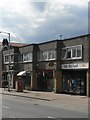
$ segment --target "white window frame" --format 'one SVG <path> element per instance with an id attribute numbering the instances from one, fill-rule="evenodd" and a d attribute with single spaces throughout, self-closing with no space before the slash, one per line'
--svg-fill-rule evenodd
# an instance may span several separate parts
<path id="1" fill-rule="evenodd" d="M 48 51 L 48 60 L 55 60 L 56 58 L 56 50 L 52 50 Z M 51 58 L 49 58 L 49 52 L 51 52 Z M 54 53 L 54 58 L 52 57 L 53 55 Z"/>
<path id="2" fill-rule="evenodd" d="M 46 61 L 48 60 L 48 51 L 43 51 L 43 60 Z M 46 57 L 47 58 L 44 58 L 44 54 Z"/>
<path id="3" fill-rule="evenodd" d="M 28 52 L 30 53 L 27 53 L 27 58 L 28 58 L 27 62 L 32 62 L 33 57 L 32 52 Z"/>
<path id="4" fill-rule="evenodd" d="M 42 61 L 43 59 L 43 51 L 39 51 L 38 54 L 38 61 Z"/>
<path id="5" fill-rule="evenodd" d="M 38 61 L 43 61 L 56 60 L 56 50 L 47 50 L 45 51 L 39 51 L 38 54 Z M 49 58 L 49 52 L 51 52 L 51 58 Z M 54 54 L 55 58 L 52 58 L 52 55 L 54 51 Z M 45 60 L 44 55 L 45 53 L 47 57 Z"/>
<path id="6" fill-rule="evenodd" d="M 19 57 L 19 61 L 20 63 L 23 62 L 23 54 L 20 54 Z M 21 59 L 22 56 L 22 61 Z"/>
<path id="7" fill-rule="evenodd" d="M 32 62 L 32 59 L 33 59 L 32 52 L 25 53 L 19 55 L 22 55 L 23 58 L 22 58 L 22 60 L 19 61 L 20 63 L 25 63 L 25 62 Z M 25 56 L 26 58 L 24 58 Z M 30 56 L 31 55 L 31 56 Z M 31 56 L 32 56 L 32 57 Z M 32 59 L 31 59 L 32 58 Z M 26 59 L 26 60 L 25 59 Z"/>
<path id="8" fill-rule="evenodd" d="M 11 61 L 11 56 L 13 55 L 13 57 L 14 57 L 14 54 L 11 54 L 10 55 L 10 63 L 14 63 L 14 58 L 13 59 L 13 61 Z"/>
<path id="9" fill-rule="evenodd" d="M 7 55 L 4 55 L 4 63 L 7 64 L 9 63 L 9 54 L 5 54 Z M 5 61 L 5 57 L 8 56 L 8 62 Z"/>
<path id="10" fill-rule="evenodd" d="M 66 50 L 66 53 L 64 58 L 62 58 L 63 55 L 61 54 L 61 59 L 64 60 L 69 60 L 82 59 L 82 45 L 77 45 L 75 46 L 71 46 L 62 48 L 62 52 L 63 54 L 63 50 Z M 71 58 L 67 58 L 67 51 L 70 47 L 71 51 Z M 77 51 L 78 47 L 80 47 L 81 52 L 81 56 L 79 57 L 77 57 Z M 72 54 L 74 47 L 76 50 L 76 56 L 74 58 L 73 56 L 73 52 Z"/>

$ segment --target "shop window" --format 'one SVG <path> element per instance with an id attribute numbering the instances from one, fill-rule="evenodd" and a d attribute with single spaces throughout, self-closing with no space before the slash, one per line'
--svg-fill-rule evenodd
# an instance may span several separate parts
<path id="1" fill-rule="evenodd" d="M 77 74 L 73 73 L 71 74 L 67 73 L 69 74 L 64 74 L 63 77 L 63 81 L 62 79 L 63 85 L 63 92 L 75 94 L 84 95 L 86 94 L 86 78 L 85 80 L 86 76 L 84 73 L 79 74 L 75 73 Z"/>
<path id="2" fill-rule="evenodd" d="M 81 59 L 82 57 L 82 45 L 76 45 L 78 46 L 74 46 L 63 48 L 62 47 L 62 52 L 61 59 L 71 60 L 72 59 Z"/>

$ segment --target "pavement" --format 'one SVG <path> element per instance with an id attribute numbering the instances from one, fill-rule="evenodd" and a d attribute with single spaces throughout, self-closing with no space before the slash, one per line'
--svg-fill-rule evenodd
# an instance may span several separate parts
<path id="1" fill-rule="evenodd" d="M 23 90 L 23 92 L 18 92 L 14 89 L 13 89 L 9 92 L 7 88 L 3 89 L 5 88 L 0 88 L 0 94 L 12 95 L 13 96 L 25 97 L 29 98 L 38 99 L 49 101 L 67 101 L 71 102 L 69 101 L 77 102 L 81 102 L 85 104 L 86 103 L 88 103 L 88 97 L 86 96 L 72 95 L 62 94 L 58 94 L 53 92 L 49 92 L 35 91 Z"/>

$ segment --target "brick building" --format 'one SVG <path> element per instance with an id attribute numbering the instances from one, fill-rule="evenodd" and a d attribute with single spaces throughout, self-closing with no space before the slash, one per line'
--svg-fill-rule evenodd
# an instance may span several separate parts
<path id="1" fill-rule="evenodd" d="M 15 47 L 11 49 L 10 48 L 11 64 L 11 68 L 12 66 L 11 73 L 11 79 L 12 87 L 15 87 L 15 80 L 17 79 L 21 79 L 24 81 L 25 89 L 35 90 L 52 91 L 60 93 L 76 94 L 81 95 L 85 95 L 90 96 L 90 49 L 90 44 L 89 35 L 81 35 L 83 36 L 79 36 L 63 40 L 55 40 L 47 42 L 36 44 L 30 44 L 23 46 Z M 8 50 L 4 50 L 6 51 L 3 51 L 3 78 L 6 79 L 7 78 L 8 70 Z M 5 73 L 6 74 L 6 78 L 5 75 Z"/>

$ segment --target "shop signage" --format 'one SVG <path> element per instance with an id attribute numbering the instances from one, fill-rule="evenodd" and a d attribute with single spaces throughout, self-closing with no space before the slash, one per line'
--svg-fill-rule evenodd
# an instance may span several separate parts
<path id="1" fill-rule="evenodd" d="M 74 64 L 62 64 L 61 68 L 64 69 L 88 69 L 89 67 L 89 63 L 76 63 Z"/>
<path id="2" fill-rule="evenodd" d="M 54 62 L 49 62 L 49 66 L 54 66 Z"/>

